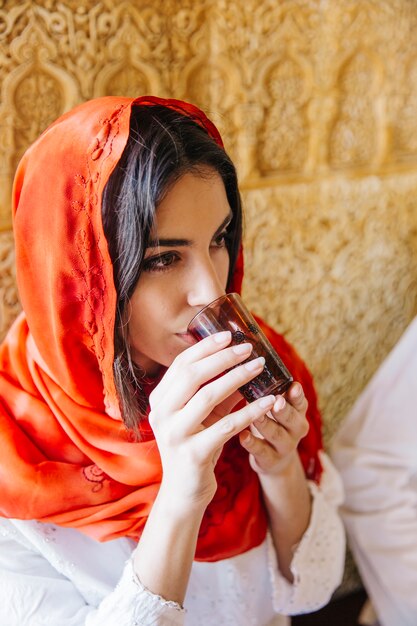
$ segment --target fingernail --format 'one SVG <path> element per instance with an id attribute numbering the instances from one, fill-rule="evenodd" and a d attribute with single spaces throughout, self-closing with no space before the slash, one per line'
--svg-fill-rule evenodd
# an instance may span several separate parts
<path id="1" fill-rule="evenodd" d="M 242 343 L 244 344 L 239 344 L 232 347 L 233 352 L 238 355 L 240 355 L 251 352 L 253 347 L 251 343 Z"/>
<path id="2" fill-rule="evenodd" d="M 274 405 L 274 410 L 277 411 L 282 410 L 285 406 L 285 399 L 281 396 L 279 396 L 276 401 Z"/>
<path id="3" fill-rule="evenodd" d="M 247 444 L 250 442 L 251 436 L 249 432 L 246 432 L 242 437 L 241 439 L 242 443 Z"/>
<path id="4" fill-rule="evenodd" d="M 225 343 L 231 339 L 231 332 L 229 331 L 223 331 L 213 335 L 213 338 L 216 343 L 220 344 Z"/>
<path id="5" fill-rule="evenodd" d="M 270 395 L 263 398 L 259 401 L 259 406 L 262 408 L 271 407 L 273 404 L 275 400 L 275 396 L 274 395 Z"/>
<path id="6" fill-rule="evenodd" d="M 293 392 L 292 392 L 294 396 L 298 398 L 299 397 L 302 395 L 302 388 L 300 384 L 296 383 L 295 386 L 295 388 L 293 388 Z"/>
<path id="7" fill-rule="evenodd" d="M 259 357 L 257 358 L 252 360 L 247 363 L 245 363 L 245 368 L 250 371 L 254 371 L 259 369 L 265 365 L 265 358 L 263 357 Z"/>

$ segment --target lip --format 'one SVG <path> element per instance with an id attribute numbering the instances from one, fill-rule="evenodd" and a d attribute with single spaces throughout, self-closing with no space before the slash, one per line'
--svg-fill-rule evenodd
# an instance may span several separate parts
<path id="1" fill-rule="evenodd" d="M 185 333 L 176 333 L 177 338 L 178 337 L 189 345 L 194 345 L 196 342 L 197 344 L 197 339 L 192 335 L 188 332 L 183 332 Z"/>

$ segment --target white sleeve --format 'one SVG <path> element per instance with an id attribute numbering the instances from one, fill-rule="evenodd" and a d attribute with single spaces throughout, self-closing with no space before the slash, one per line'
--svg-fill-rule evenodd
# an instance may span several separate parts
<path id="1" fill-rule="evenodd" d="M 114 590 L 96 607 L 89 606 L 71 581 L 62 575 L 41 555 L 31 550 L 22 537 L 22 542 L 10 537 L 2 536 L 0 554 L 0 623 L 9 626 L 113 626 L 117 625 L 156 626 L 181 626 L 184 621 L 184 610 L 174 602 L 168 602 L 146 590 L 135 577 L 132 565 L 132 558 L 128 560 L 120 580 Z"/>
<path id="2" fill-rule="evenodd" d="M 309 481 L 309 487 L 313 498 L 311 519 L 307 529 L 295 550 L 291 565 L 291 569 L 294 579 L 293 584 L 283 577 L 279 570 L 272 538 L 268 535 L 268 555 L 270 576 L 272 583 L 274 608 L 276 612 L 289 615 L 312 612 L 327 604 L 332 594 L 341 581 L 343 576 L 345 555 L 345 536 L 343 526 L 337 510 L 343 499 L 343 490 L 340 478 L 326 453 L 321 453 L 321 460 L 323 467 L 323 475 L 319 486 Z"/>
<path id="3" fill-rule="evenodd" d="M 383 626 L 415 626 L 417 622 L 417 397 L 417 318 L 410 327 L 369 384 L 342 425 L 333 442 L 333 458 L 341 473 L 345 485 L 346 501 L 342 511 L 353 553 L 362 577 Z"/>
<path id="4" fill-rule="evenodd" d="M 165 600 L 161 597 L 152 593 L 141 584 L 133 570 L 133 561 L 131 557 L 127 562 L 121 579 L 114 592 L 102 601 L 98 609 L 88 615 L 85 622 L 85 626 L 103 626 L 131 624 L 141 626 L 181 626 L 184 622 L 185 611 L 177 603 Z"/>

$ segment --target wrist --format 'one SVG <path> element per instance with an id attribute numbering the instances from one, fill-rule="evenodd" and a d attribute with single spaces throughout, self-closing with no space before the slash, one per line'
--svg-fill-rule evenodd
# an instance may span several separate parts
<path id="1" fill-rule="evenodd" d="M 297 452 L 295 452 L 295 456 L 279 474 L 267 474 L 259 475 L 259 478 L 267 508 L 270 512 L 274 511 L 279 514 L 279 517 L 287 517 L 285 515 L 295 507 L 303 503 L 307 510 L 311 504 L 311 496 L 307 481 L 301 461 Z"/>
<path id="2" fill-rule="evenodd" d="M 286 483 L 296 476 L 300 474 L 301 462 L 297 450 L 294 450 L 293 452 L 282 459 L 274 467 L 274 468 L 268 471 L 258 471 L 260 481 L 266 481 L 270 480 L 276 483 L 281 481 Z"/>
<path id="3" fill-rule="evenodd" d="M 191 507 L 186 505 L 182 497 L 175 497 L 174 489 L 165 484 L 161 483 L 160 489 L 154 502 L 135 552 L 133 564 L 134 570 L 142 585 L 152 593 L 168 600 L 183 604 L 197 543 L 198 535 L 205 507 Z"/>
<path id="4" fill-rule="evenodd" d="M 212 495 L 205 497 L 200 496 L 186 495 L 170 484 L 166 481 L 162 480 L 157 496 L 154 503 L 153 508 L 157 510 L 168 519 L 188 522 L 193 518 L 200 522 L 208 505 L 212 498 Z"/>

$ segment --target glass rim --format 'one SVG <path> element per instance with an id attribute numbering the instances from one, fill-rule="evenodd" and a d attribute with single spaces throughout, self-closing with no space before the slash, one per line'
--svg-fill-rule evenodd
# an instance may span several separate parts
<path id="1" fill-rule="evenodd" d="M 198 316 L 206 310 L 210 308 L 217 303 L 230 297 L 231 296 L 235 299 L 237 295 L 240 299 L 241 298 L 240 294 L 236 292 L 231 292 L 222 295 L 212 301 L 206 305 L 199 311 L 195 314 L 188 324 L 187 326 L 187 330 L 189 330 L 191 325 Z"/>

